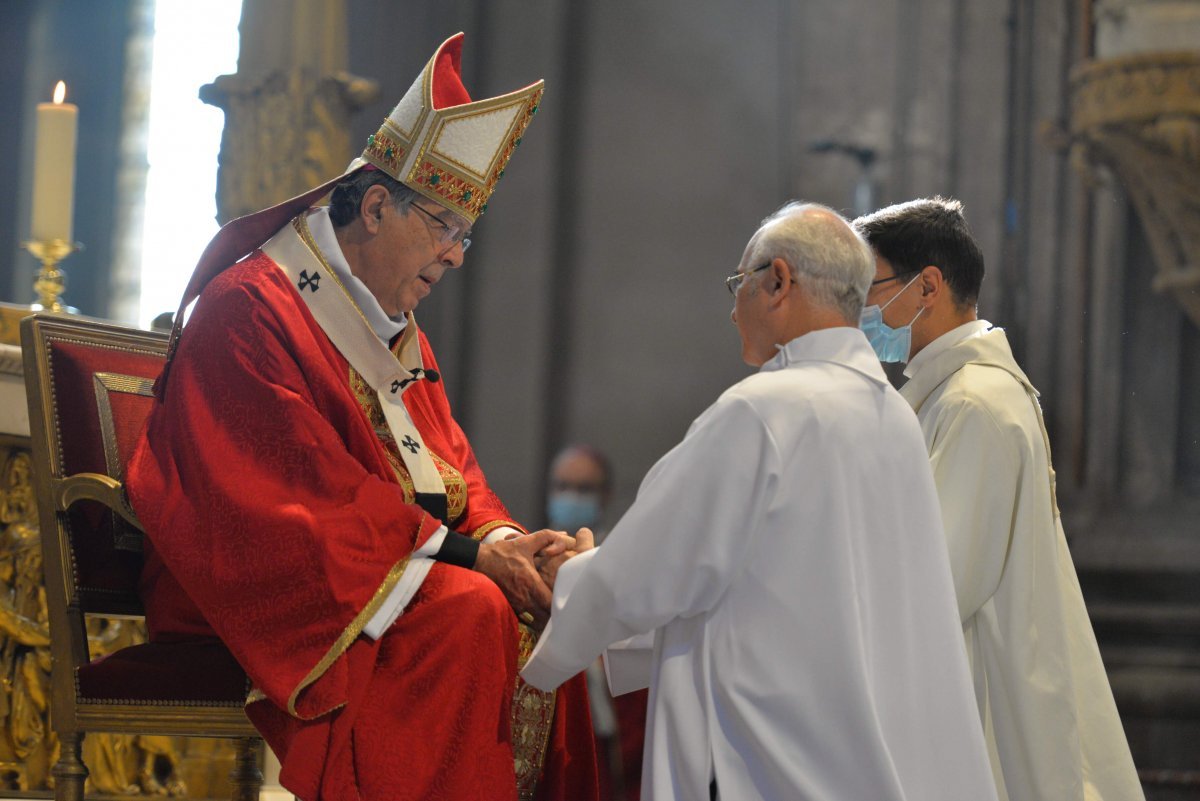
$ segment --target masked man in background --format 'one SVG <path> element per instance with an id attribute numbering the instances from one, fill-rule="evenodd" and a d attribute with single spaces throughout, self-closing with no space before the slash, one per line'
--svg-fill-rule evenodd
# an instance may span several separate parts
<path id="1" fill-rule="evenodd" d="M 346 174 L 298 198 L 226 225 L 205 251 L 186 291 L 147 429 L 129 466 L 128 493 L 149 535 L 142 585 L 151 637 L 160 641 L 220 638 L 253 682 L 246 713 L 281 759 L 283 786 L 306 799 L 594 799 L 595 763 L 582 676 L 557 697 L 526 686 L 515 676 L 546 617 L 549 592 L 538 576 L 531 557 L 564 548 L 566 536 L 547 531 L 526 535 L 490 489 L 463 432 L 451 415 L 432 350 L 411 312 L 447 273 L 462 266 L 471 225 L 481 213 L 541 100 L 541 81 L 506 95 L 472 102 L 460 80 L 461 33 L 443 44 Z M 183 330 L 183 309 L 199 296 L 195 312 Z M 309 208 L 332 189 L 329 208 Z"/>
<path id="2" fill-rule="evenodd" d="M 594 447 L 582 444 L 574 444 L 562 449 L 555 457 L 551 465 L 548 481 L 546 512 L 547 524 L 555 530 L 572 531 L 585 527 L 591 529 L 596 544 L 601 543 L 605 532 L 600 526 L 612 496 L 612 471 L 608 458 Z"/>

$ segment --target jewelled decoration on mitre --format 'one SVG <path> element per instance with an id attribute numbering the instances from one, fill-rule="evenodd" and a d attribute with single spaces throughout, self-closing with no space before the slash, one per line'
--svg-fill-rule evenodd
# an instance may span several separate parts
<path id="1" fill-rule="evenodd" d="M 489 199 L 538 107 L 545 83 L 541 80 L 509 94 L 473 102 L 462 83 L 460 70 L 463 33 L 459 33 L 444 42 L 376 133 L 369 137 L 362 158 L 421 194 L 463 215 L 473 223 L 486 208 Z"/>

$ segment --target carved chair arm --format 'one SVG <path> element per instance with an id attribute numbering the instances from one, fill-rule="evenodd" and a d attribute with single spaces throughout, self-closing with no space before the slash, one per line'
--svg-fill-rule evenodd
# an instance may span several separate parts
<path id="1" fill-rule="evenodd" d="M 52 490 L 55 506 L 58 511 L 65 511 L 75 502 L 86 499 L 99 502 L 120 516 L 139 531 L 144 531 L 139 519 L 127 500 L 122 482 L 104 474 L 83 472 L 61 479 L 57 479 L 52 482 Z"/>

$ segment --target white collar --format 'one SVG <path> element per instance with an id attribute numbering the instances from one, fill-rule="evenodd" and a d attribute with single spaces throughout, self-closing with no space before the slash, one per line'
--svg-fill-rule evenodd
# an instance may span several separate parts
<path id="1" fill-rule="evenodd" d="M 387 344 L 406 327 L 407 315 L 396 318 L 388 317 L 375 297 L 362 281 L 354 275 L 340 248 L 326 207 L 318 207 L 309 211 L 307 221 L 313 240 L 324 257 L 365 317 L 376 335 Z"/>
<path id="2" fill-rule="evenodd" d="M 861 330 L 852 326 L 840 326 L 808 332 L 784 344 L 776 344 L 777 354 L 760 367 L 760 372 L 770 372 L 809 362 L 830 362 L 839 364 L 861 373 L 878 384 L 887 384 L 887 379 L 873 350 Z"/>
<path id="3" fill-rule="evenodd" d="M 984 334 L 993 326 L 985 319 L 978 319 L 958 326 L 944 333 L 931 342 L 911 359 L 904 368 L 903 373 L 907 378 L 912 378 L 922 365 L 932 360 L 941 353 L 965 340 Z"/>

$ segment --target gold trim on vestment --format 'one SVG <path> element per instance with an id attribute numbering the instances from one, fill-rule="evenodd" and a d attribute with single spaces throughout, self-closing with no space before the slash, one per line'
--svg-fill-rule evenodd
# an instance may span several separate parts
<path id="1" fill-rule="evenodd" d="M 404 493 L 404 502 L 410 504 L 416 503 L 414 483 L 400 453 L 393 434 L 388 426 L 377 396 L 363 377 L 351 365 L 349 379 L 351 388 L 382 446 L 390 466 Z M 468 486 L 462 473 L 426 445 L 427 452 L 432 459 L 445 489 L 448 522 L 457 521 L 465 512 L 468 501 Z"/>
<path id="2" fill-rule="evenodd" d="M 364 377 L 350 364 L 349 371 L 349 384 L 355 397 L 365 414 L 377 438 L 383 445 L 386 457 L 396 479 L 403 491 L 403 499 L 406 504 L 415 503 L 415 487 L 407 470 L 403 468 L 402 460 L 398 463 L 388 447 L 389 442 L 394 445 L 395 441 L 386 420 L 376 394 Z"/>
<path id="3" fill-rule="evenodd" d="M 288 698 L 287 710 L 290 715 L 302 720 L 312 720 L 339 708 L 344 704 L 339 704 L 307 717 L 300 715 L 296 710 L 295 705 L 301 692 L 319 679 L 350 646 L 361 633 L 366 624 L 372 619 L 401 577 L 411 557 L 410 553 L 393 566 L 368 603 L 343 631 L 336 641 L 316 665 L 299 683 Z M 428 514 L 423 513 L 417 527 L 418 533 Z"/>
<path id="4" fill-rule="evenodd" d="M 511 527 L 523 533 L 528 533 L 523 527 L 514 521 L 500 519 L 488 522 L 475 529 L 470 535 L 473 539 L 481 541 L 487 536 L 495 530 L 502 527 Z"/>
<path id="5" fill-rule="evenodd" d="M 556 691 L 544 692 L 528 684 L 518 675 L 511 709 L 514 764 L 520 801 L 532 799 L 542 772 L 554 716 Z M 518 672 L 524 667 L 536 644 L 538 636 L 531 628 L 519 623 Z"/>

